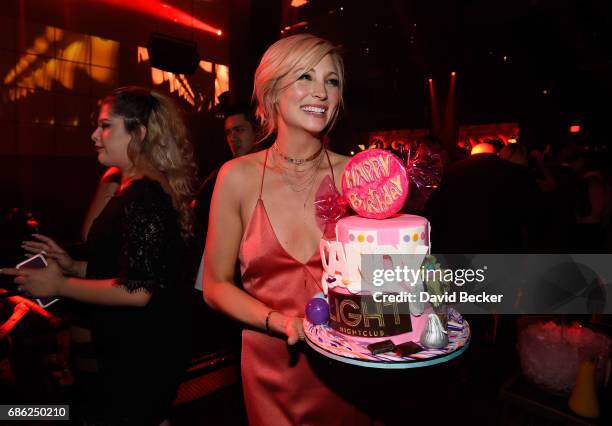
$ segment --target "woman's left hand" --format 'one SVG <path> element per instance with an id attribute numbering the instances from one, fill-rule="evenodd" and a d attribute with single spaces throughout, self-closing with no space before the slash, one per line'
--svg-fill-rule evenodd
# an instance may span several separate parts
<path id="1" fill-rule="evenodd" d="M 14 282 L 20 285 L 20 288 L 26 291 L 36 297 L 47 297 L 60 295 L 62 287 L 65 285 L 67 279 L 63 274 L 61 269 L 55 260 L 49 259 L 47 267 L 39 269 L 25 268 L 8 268 L 0 269 L 1 274 L 16 276 Z"/>
<path id="2" fill-rule="evenodd" d="M 290 345 L 294 345 L 300 340 L 304 340 L 303 320 L 298 317 L 287 317 L 285 324 L 285 333 L 287 337 L 287 343 Z"/>
<path id="3" fill-rule="evenodd" d="M 304 323 L 302 319 L 303 318 L 293 317 L 288 320 L 286 328 L 287 340 L 288 344 L 292 345 L 296 344 L 300 340 L 304 340 Z"/>
<path id="4" fill-rule="evenodd" d="M 286 336 L 287 345 L 294 345 L 300 340 L 304 340 L 303 320 L 298 317 L 288 316 L 276 311 L 272 311 L 269 315 L 269 329 L 266 331 Z"/>

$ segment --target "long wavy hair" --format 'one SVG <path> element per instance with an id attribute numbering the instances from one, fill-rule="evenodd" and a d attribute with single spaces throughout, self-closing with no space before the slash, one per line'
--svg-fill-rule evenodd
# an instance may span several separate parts
<path id="1" fill-rule="evenodd" d="M 193 149 L 183 115 L 177 105 L 169 98 L 152 90 L 135 86 L 129 86 L 114 90 L 102 103 L 109 105 L 111 113 L 122 118 L 127 132 L 132 136 L 128 146 L 128 156 L 138 171 L 161 184 L 171 197 L 179 218 L 182 236 L 186 239 L 193 235 L 194 217 L 190 204 L 193 198 L 196 185 L 197 168 L 194 158 Z"/>
<path id="2" fill-rule="evenodd" d="M 278 40 L 266 50 L 255 73 L 253 99 L 257 105 L 256 114 L 261 126 L 262 140 L 270 136 L 277 128 L 277 105 L 279 93 L 288 86 L 280 86 L 279 81 L 284 77 L 297 68 L 309 70 L 318 64 L 325 56 L 329 54 L 338 71 L 339 89 L 339 104 L 323 134 L 327 134 L 332 128 L 343 105 L 344 69 L 343 62 L 339 52 L 339 48 L 328 41 L 310 34 L 298 34 Z"/>

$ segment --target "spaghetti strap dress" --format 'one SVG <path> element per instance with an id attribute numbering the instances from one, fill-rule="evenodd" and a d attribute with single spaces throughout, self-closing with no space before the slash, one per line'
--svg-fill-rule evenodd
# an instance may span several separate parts
<path id="1" fill-rule="evenodd" d="M 367 425 L 371 423 L 369 417 L 329 388 L 314 372 L 307 357 L 297 346 L 305 347 L 305 345 L 288 346 L 285 339 L 254 330 L 244 330 L 242 336 L 242 355 L 241 360 L 243 388 L 249 425 Z M 289 316 L 303 317 L 306 304 L 321 288 L 322 266 L 318 250 L 306 263 L 299 262 L 285 250 L 276 237 L 262 199 L 263 185 L 268 155 L 266 151 L 259 196 L 241 242 L 239 257 L 244 288 L 248 293 L 272 309 Z M 325 152 L 332 173 L 329 155 Z"/>

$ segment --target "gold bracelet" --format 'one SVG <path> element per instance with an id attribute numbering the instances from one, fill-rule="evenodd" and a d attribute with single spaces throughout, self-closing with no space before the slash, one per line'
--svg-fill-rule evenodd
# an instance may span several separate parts
<path id="1" fill-rule="evenodd" d="M 269 327 L 269 321 L 272 314 L 273 313 L 278 313 L 278 311 L 274 310 L 270 310 L 267 315 L 265 319 L 265 328 L 267 333 L 271 335 L 272 333 L 272 332 Z"/>

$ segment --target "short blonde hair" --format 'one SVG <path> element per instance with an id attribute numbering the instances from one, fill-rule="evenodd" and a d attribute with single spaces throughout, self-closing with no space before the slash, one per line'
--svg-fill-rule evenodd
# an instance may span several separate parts
<path id="1" fill-rule="evenodd" d="M 256 104 L 256 116 L 260 123 L 263 135 L 260 139 L 265 139 L 277 130 L 276 104 L 279 92 L 286 88 L 278 86 L 279 81 L 293 70 L 299 67 L 309 71 L 320 62 L 326 55 L 330 55 L 333 62 L 337 69 L 339 84 L 339 101 L 338 106 L 324 132 L 329 132 L 333 126 L 343 103 L 344 69 L 343 62 L 337 47 L 328 41 L 310 34 L 299 34 L 281 39 L 270 46 L 264 54 L 255 73 L 253 99 Z"/>

